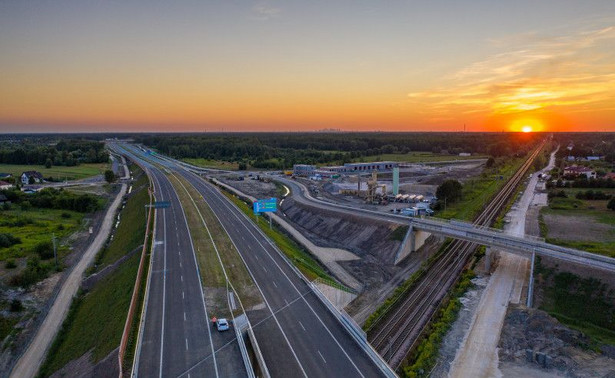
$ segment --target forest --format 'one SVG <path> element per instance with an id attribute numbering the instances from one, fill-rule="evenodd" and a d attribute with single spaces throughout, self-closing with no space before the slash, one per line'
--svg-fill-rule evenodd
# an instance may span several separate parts
<path id="1" fill-rule="evenodd" d="M 44 165 L 48 167 L 55 166 L 75 166 L 81 163 L 102 163 L 107 162 L 109 158 L 103 142 L 92 140 L 59 138 L 59 141 L 45 137 L 28 137 L 16 139 L 6 139 L 0 140 L 0 163 L 7 164 Z"/>
<path id="2" fill-rule="evenodd" d="M 531 149 L 544 134 L 494 133 L 251 133 L 215 134 L 180 134 L 134 135 L 134 140 L 175 158 L 200 158 L 238 162 L 245 167 L 248 164 L 256 168 L 273 169 L 289 168 L 294 164 L 314 164 L 333 163 L 342 164 L 358 158 L 383 154 L 404 154 L 415 151 L 424 151 L 456 155 L 462 152 L 486 154 L 496 157 L 507 156 L 521 156 Z"/>

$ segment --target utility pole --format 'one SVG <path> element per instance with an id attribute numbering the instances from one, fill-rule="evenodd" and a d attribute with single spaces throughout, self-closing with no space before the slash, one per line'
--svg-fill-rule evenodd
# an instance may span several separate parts
<path id="1" fill-rule="evenodd" d="M 52 234 L 52 239 L 54 254 L 56 269 L 58 268 L 57 252 L 57 248 L 56 243 L 55 233 Z"/>

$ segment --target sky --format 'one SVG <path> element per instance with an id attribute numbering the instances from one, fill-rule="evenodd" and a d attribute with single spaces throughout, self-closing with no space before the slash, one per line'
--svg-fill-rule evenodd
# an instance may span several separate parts
<path id="1" fill-rule="evenodd" d="M 124 1 L 0 0 L 0 132 L 219 131 L 304 131 L 326 129 L 357 131 L 463 131 L 595 131 L 615 131 L 615 0 L 433 0 L 429 1 L 361 0 L 259 1 Z"/>

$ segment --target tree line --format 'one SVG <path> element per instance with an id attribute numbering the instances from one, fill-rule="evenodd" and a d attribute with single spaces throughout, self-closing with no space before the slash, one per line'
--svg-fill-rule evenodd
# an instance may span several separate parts
<path id="1" fill-rule="evenodd" d="M 495 157 L 510 156 L 524 156 L 542 136 L 537 134 L 499 133 L 256 133 L 238 133 L 236 134 L 185 134 L 139 135 L 134 136 L 134 140 L 175 158 L 200 158 L 229 161 L 243 162 L 257 168 L 272 169 L 290 168 L 294 164 L 317 164 L 332 163 L 343 164 L 363 157 L 387 154 L 404 154 L 414 151 L 424 151 L 454 154 L 465 152 L 491 155 Z"/>
<path id="2" fill-rule="evenodd" d="M 102 163 L 107 162 L 109 158 L 103 142 L 98 141 L 75 139 L 60 140 L 58 143 L 41 143 L 41 140 L 31 139 L 21 141 L 19 144 L 13 144 L 3 143 L 0 147 L 0 163 L 9 164 L 35 165 L 58 166 L 75 166 L 81 163 Z"/>

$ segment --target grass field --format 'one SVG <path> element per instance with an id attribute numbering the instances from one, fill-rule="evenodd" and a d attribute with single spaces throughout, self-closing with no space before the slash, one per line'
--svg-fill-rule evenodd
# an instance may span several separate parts
<path id="1" fill-rule="evenodd" d="M 477 178 L 470 180 L 463 185 L 463 193 L 462 200 L 453 204 L 447 205 L 446 209 L 437 213 L 436 216 L 441 218 L 448 219 L 472 220 L 477 216 L 487 203 L 505 184 L 509 178 L 513 176 L 526 159 L 516 158 L 508 161 L 498 168 L 493 171 L 484 173 Z"/>
<path id="2" fill-rule="evenodd" d="M 209 159 L 199 158 L 183 158 L 181 160 L 187 163 L 206 168 L 226 170 L 238 170 L 238 163 L 234 162 L 221 161 Z"/>
<path id="3" fill-rule="evenodd" d="M 10 173 L 17 178 L 25 171 L 33 170 L 41 173 L 45 178 L 50 177 L 50 176 L 59 181 L 68 180 L 76 180 L 103 174 L 106 169 L 109 169 L 109 164 L 105 163 L 95 163 L 91 164 L 81 164 L 77 166 L 68 167 L 64 166 L 53 166 L 50 168 L 46 168 L 42 165 L 22 165 L 0 164 L 0 173 Z"/>
<path id="4" fill-rule="evenodd" d="M 17 258 L 26 257 L 32 254 L 32 248 L 42 241 L 51 241 L 53 233 L 59 241 L 58 253 L 60 258 L 68 251 L 68 247 L 63 244 L 63 240 L 81 227 L 84 214 L 72 211 L 51 209 L 32 209 L 24 211 L 20 210 L 18 206 L 14 205 L 11 210 L 0 210 L 0 233 L 8 233 L 21 239 L 21 243 L 17 244 L 7 248 L 0 248 L 0 261 L 4 261 L 9 258 Z"/>
<path id="5" fill-rule="evenodd" d="M 573 197 L 573 191 L 568 198 L 555 197 L 550 199 L 549 206 L 541 209 L 541 216 L 543 220 L 543 231 L 547 242 L 567 247 L 583 250 L 589 252 L 615 257 L 615 212 L 606 208 L 607 200 L 579 200 Z M 575 230 L 572 232 L 562 232 L 563 228 Z M 576 235 L 582 236 L 575 240 Z"/>
<path id="6" fill-rule="evenodd" d="M 137 252 L 120 265 L 116 270 L 96 284 L 90 292 L 78 295 L 71 305 L 71 309 L 52 345 L 45 362 L 40 371 L 40 376 L 47 376 L 61 368 L 68 362 L 92 350 L 94 363 L 102 359 L 119 346 L 135 282 L 141 254 Z M 147 192 L 147 177 L 143 173 L 136 180 L 143 185 L 135 185 L 131 196 L 121 214 L 121 221 L 115 237 L 106 250 L 101 254 L 100 261 L 111 262 L 130 251 L 143 242 L 145 229 L 144 205 L 150 201 Z M 133 173 L 138 169 L 133 166 Z"/>
<path id="7" fill-rule="evenodd" d="M 308 252 L 304 251 L 301 247 L 290 238 L 275 227 L 270 229 L 268 222 L 264 219 L 260 219 L 257 223 L 259 227 L 269 238 L 273 240 L 280 249 L 289 259 L 309 280 L 313 280 L 317 278 L 321 278 L 326 281 L 332 282 L 336 282 L 311 256 Z M 254 221 L 256 221 L 255 216 L 250 206 L 233 195 L 224 191 L 223 193 L 245 214 Z"/>
<path id="8" fill-rule="evenodd" d="M 181 201 L 187 217 L 196 252 L 204 287 L 217 287 L 226 288 L 226 282 L 220 261 L 221 260 L 231 283 L 235 289 L 243 305 L 247 308 L 262 302 L 259 292 L 241 258 L 224 229 L 209 206 L 193 186 L 183 178 L 178 176 L 170 176 Z M 226 301 L 226 289 L 220 292 L 222 298 L 217 300 L 213 309 L 215 314 L 223 314 L 229 310 Z M 220 256 L 219 260 L 211 239 L 209 235 L 210 232 Z M 203 224 L 203 219 L 209 230 L 209 233 Z"/>

